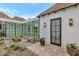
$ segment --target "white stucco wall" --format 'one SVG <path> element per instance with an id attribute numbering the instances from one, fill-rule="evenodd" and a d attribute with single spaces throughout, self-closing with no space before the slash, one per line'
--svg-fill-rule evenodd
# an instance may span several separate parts
<path id="1" fill-rule="evenodd" d="M 61 21 L 62 25 L 61 23 L 62 27 L 61 29 L 62 29 L 61 33 L 62 31 L 61 35 L 62 33 L 61 38 L 61 43 L 64 48 L 66 45 L 66 44 L 71 43 L 77 43 L 79 46 L 79 4 L 77 7 L 73 6 L 65 9 L 63 10 L 57 11 L 56 13 L 52 13 L 48 15 L 43 16 L 45 17 L 41 16 L 40 19 L 40 38 L 43 37 L 45 37 L 48 42 L 50 43 L 50 19 L 52 19 L 60 17 L 63 19 L 61 19 L 62 23 Z M 73 26 L 69 26 L 69 19 L 71 19 L 72 17 L 74 24 Z M 46 28 L 43 27 L 45 21 L 46 25 Z"/>

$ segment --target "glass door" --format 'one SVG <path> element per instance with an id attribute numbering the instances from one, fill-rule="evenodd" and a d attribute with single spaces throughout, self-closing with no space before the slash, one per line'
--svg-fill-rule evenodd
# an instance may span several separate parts
<path id="1" fill-rule="evenodd" d="M 50 31 L 51 35 L 51 43 L 57 45 L 61 46 L 61 18 L 55 18 L 57 19 L 52 19 L 51 22 L 51 33 Z"/>

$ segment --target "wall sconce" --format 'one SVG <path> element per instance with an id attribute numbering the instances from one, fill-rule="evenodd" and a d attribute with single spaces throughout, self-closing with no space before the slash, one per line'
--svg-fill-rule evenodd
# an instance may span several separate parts
<path id="1" fill-rule="evenodd" d="M 44 23 L 44 28 L 46 28 L 46 23 Z"/>
<path id="2" fill-rule="evenodd" d="M 73 24 L 73 19 L 69 19 L 69 25 L 72 26 Z"/>

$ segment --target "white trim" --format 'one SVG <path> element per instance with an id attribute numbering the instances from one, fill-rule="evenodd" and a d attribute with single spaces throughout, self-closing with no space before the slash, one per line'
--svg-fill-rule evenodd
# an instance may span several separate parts
<path id="1" fill-rule="evenodd" d="M 25 23 L 37 20 L 39 20 L 39 18 L 34 18 L 24 21 L 23 22 L 10 19 L 2 18 L 0 18 L 0 21 L 3 21 L 15 23 Z"/>
<path id="2" fill-rule="evenodd" d="M 29 22 L 39 20 L 39 18 L 35 17 L 37 18 L 33 18 L 25 21 L 27 22 L 25 23 Z"/>

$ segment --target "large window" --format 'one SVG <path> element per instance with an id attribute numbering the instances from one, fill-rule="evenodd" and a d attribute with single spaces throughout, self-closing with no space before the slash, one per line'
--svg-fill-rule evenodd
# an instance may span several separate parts
<path id="1" fill-rule="evenodd" d="M 37 21 L 33 21 L 26 23 L 26 37 L 33 39 L 39 39 L 39 20 L 35 20 Z"/>
<path id="2" fill-rule="evenodd" d="M 25 36 L 32 39 L 38 39 L 39 37 L 39 20 L 35 20 L 37 21 L 33 21 L 25 23 L 20 23 L 6 22 L 0 22 L 0 27 L 2 26 L 2 29 L 0 28 L 0 32 L 2 32 L 6 34 L 6 37 L 10 37 L 21 36 Z"/>
<path id="3" fill-rule="evenodd" d="M 22 31 L 22 24 L 16 23 L 16 36 L 22 36 L 23 32 Z"/>
<path id="4" fill-rule="evenodd" d="M 7 35 L 8 37 L 12 37 L 13 35 L 13 27 L 12 23 L 7 22 Z"/>
<path id="5" fill-rule="evenodd" d="M 58 45 L 61 45 L 61 18 L 55 18 L 57 19 L 52 19 L 51 22 L 51 43 Z"/>
<path id="6" fill-rule="evenodd" d="M 26 36 L 26 23 L 24 23 L 23 25 L 22 23 L 22 28 L 23 36 Z"/>
<path id="7" fill-rule="evenodd" d="M 37 40 L 39 37 L 39 21 L 37 21 L 39 20 L 35 21 L 34 29 L 35 37 Z"/>

